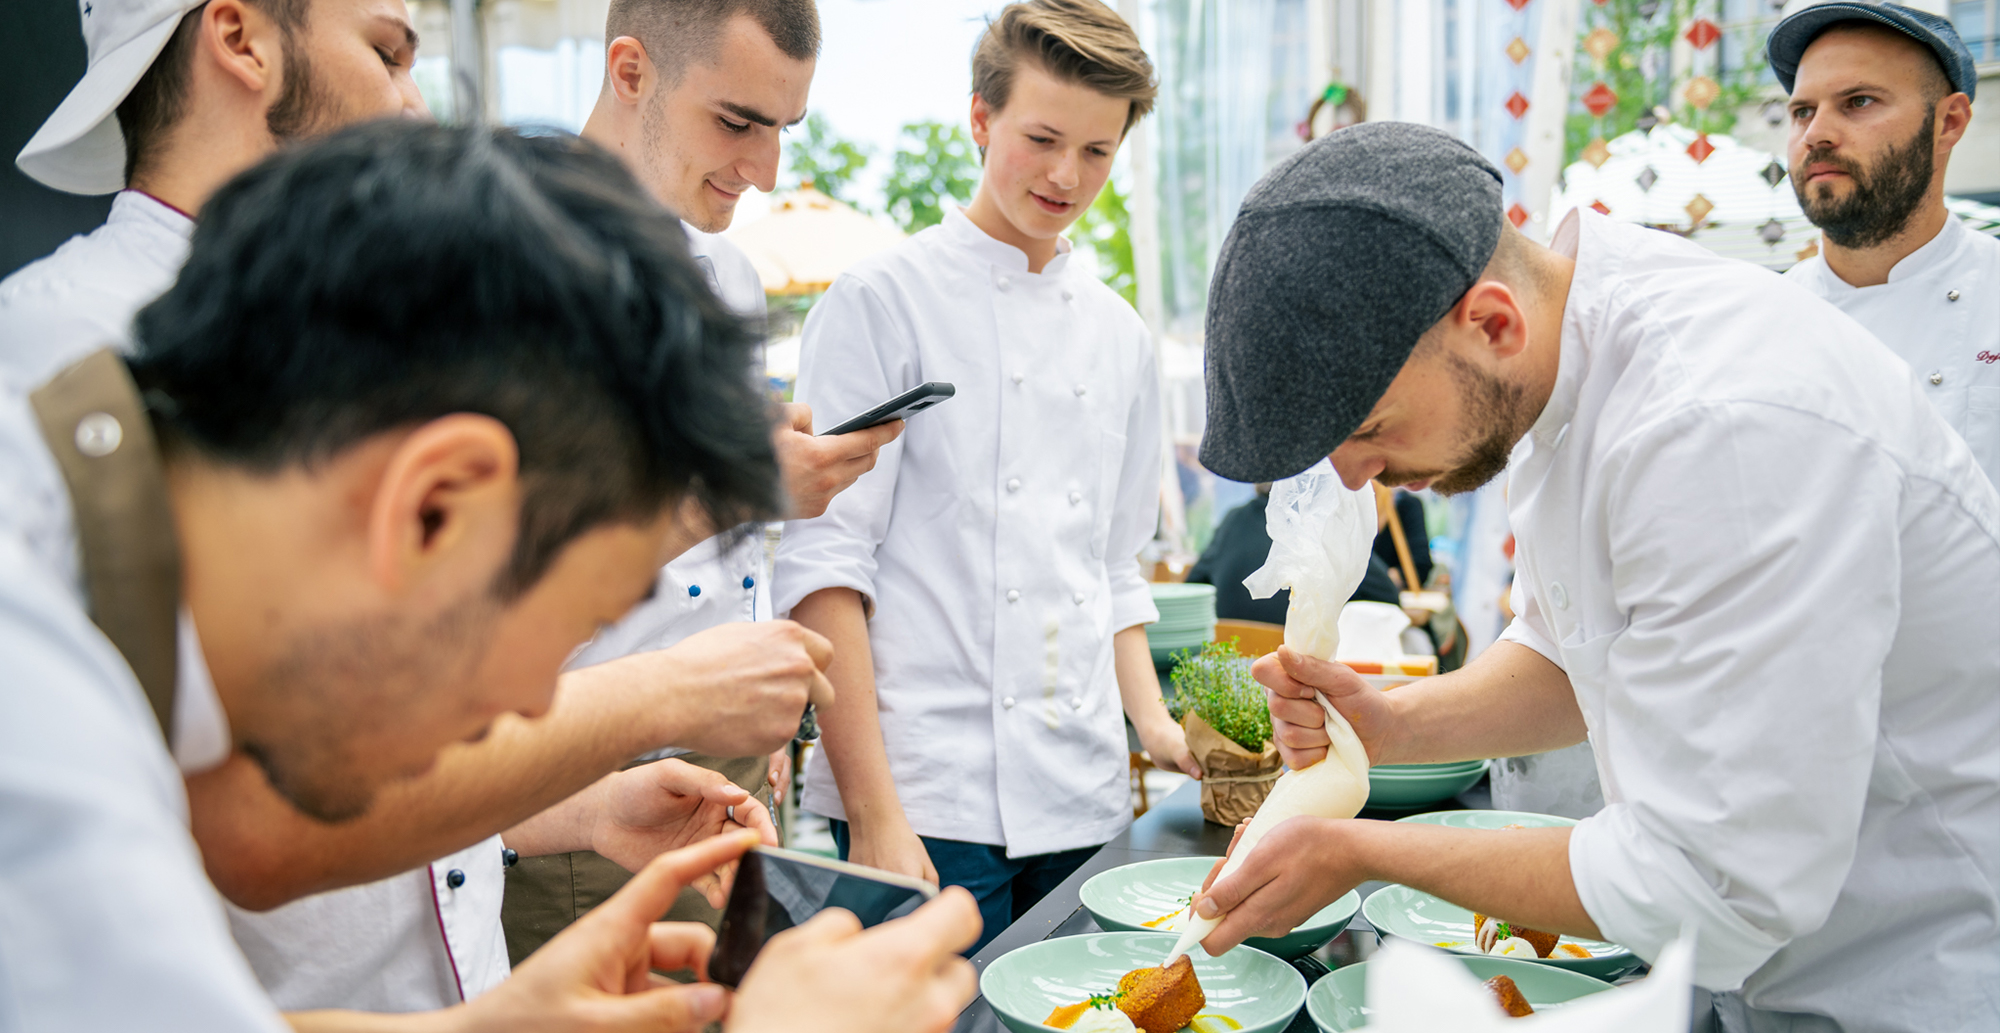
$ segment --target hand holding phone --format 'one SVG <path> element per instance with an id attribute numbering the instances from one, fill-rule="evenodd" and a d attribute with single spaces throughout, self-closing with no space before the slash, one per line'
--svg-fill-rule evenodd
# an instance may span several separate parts
<path id="1" fill-rule="evenodd" d="M 900 394 L 824 432 L 819 436 L 834 436 L 872 427 L 895 420 L 906 418 L 956 395 L 954 384 L 940 382 L 928 382 Z"/>
<path id="2" fill-rule="evenodd" d="M 795 851 L 757 845 L 745 853 L 740 861 L 708 968 L 709 978 L 725 986 L 738 986 L 769 938 L 803 923 L 827 908 L 840 908 L 852 913 L 865 929 L 911 913 L 939 892 L 931 884 L 917 879 Z"/>

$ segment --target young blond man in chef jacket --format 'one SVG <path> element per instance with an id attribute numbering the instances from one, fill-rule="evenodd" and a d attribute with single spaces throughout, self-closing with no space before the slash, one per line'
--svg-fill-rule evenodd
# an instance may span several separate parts
<path id="1" fill-rule="evenodd" d="M 984 154 L 985 174 L 972 205 L 839 278 L 807 319 L 798 396 L 831 424 L 929 380 L 955 384 L 956 397 L 911 421 L 903 437 L 821 518 L 789 523 L 776 560 L 777 608 L 833 641 L 836 703 L 821 712 L 822 746 L 808 764 L 803 805 L 830 818 L 847 859 L 973 890 L 990 939 L 1130 822 L 1125 717 L 1160 766 L 1199 775 L 1180 730 L 1163 707 L 1142 625 L 1158 619 L 1136 557 L 1155 530 L 1159 476 L 1159 403 L 1153 356 L 1144 326 L 1126 302 L 1071 261 L 1067 231 L 1103 188 L 1124 133 L 1152 107 L 1154 70 L 1128 25 L 1096 0 L 1034 0 L 1005 7 L 973 55 L 972 135 Z"/>
<path id="2" fill-rule="evenodd" d="M 1776 27 L 1767 41 L 1771 65 L 1790 93 L 1788 157 L 1793 188 L 1807 217 L 1823 230 L 1819 253 L 1794 266 L 1786 275 L 1854 318 L 1909 363 L 1925 395 L 1968 444 L 1988 477 L 2000 484 L 2000 240 L 1971 229 L 1945 209 L 1946 166 L 1970 126 L 1978 78 L 1973 56 L 1950 21 L 1896 4 L 1839 2 L 1802 9 Z"/>

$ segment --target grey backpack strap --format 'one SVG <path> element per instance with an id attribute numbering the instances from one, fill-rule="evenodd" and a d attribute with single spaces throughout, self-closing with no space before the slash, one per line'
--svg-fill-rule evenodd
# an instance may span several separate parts
<path id="1" fill-rule="evenodd" d="M 159 448 L 135 384 L 121 358 L 108 348 L 80 360 L 30 395 L 41 431 L 63 474 L 71 498 L 91 619 L 123 655 L 145 692 L 166 739 L 171 746 L 177 671 L 177 622 L 181 583 L 180 557 Z"/>

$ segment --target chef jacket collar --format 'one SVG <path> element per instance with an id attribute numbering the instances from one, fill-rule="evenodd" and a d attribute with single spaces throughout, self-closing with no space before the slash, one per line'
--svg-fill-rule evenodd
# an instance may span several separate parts
<path id="1" fill-rule="evenodd" d="M 172 752 L 177 765 L 184 774 L 192 775 L 219 767 L 229 756 L 231 745 L 228 718 L 214 686 L 191 614 L 183 607 L 178 618 L 177 660 L 178 670 L 173 723 L 174 729 Z"/>
<path id="2" fill-rule="evenodd" d="M 969 219 L 961 208 L 949 206 L 941 227 L 950 242 L 970 252 L 976 257 L 1005 272 L 1028 274 L 1028 257 L 1020 249 L 994 239 Z M 1073 250 L 1072 242 L 1064 236 L 1057 241 L 1057 254 L 1044 268 L 1040 275 L 1055 277 L 1062 276 Z"/>
<path id="3" fill-rule="evenodd" d="M 1956 215 L 1948 213 L 1944 225 L 1932 239 L 1896 263 L 1889 272 L 1887 282 L 1891 284 L 1919 275 L 1942 263 L 1949 261 L 1964 241 L 1965 234 L 1971 232 Z M 1835 292 L 1864 290 L 1868 288 L 1854 286 L 1843 279 L 1827 265 L 1826 278 Z"/>
<path id="4" fill-rule="evenodd" d="M 1574 417 L 1589 359 L 1584 340 L 1583 315 L 1596 304 L 1597 282 L 1604 271 L 1592 267 L 1593 256 L 1584 255 L 1583 241 L 1585 220 L 1604 217 L 1574 209 L 1559 226 L 1550 242 L 1550 249 L 1576 262 L 1564 308 L 1559 345 L 1558 375 L 1547 403 L 1531 430 L 1531 436 L 1537 443 L 1552 447 Z"/>

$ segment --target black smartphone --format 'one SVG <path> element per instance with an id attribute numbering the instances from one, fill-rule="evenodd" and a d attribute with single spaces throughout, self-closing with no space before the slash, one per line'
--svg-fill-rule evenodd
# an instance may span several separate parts
<path id="1" fill-rule="evenodd" d="M 805 921 L 823 909 L 838 907 L 852 912 L 866 928 L 909 914 L 938 893 L 937 888 L 922 880 L 815 855 L 759 845 L 746 852 L 740 860 L 707 969 L 710 980 L 733 988 L 738 986 L 768 938 Z"/>
<path id="2" fill-rule="evenodd" d="M 894 397 L 867 411 L 823 432 L 820 436 L 838 435 L 872 427 L 894 420 L 903 419 L 954 396 L 956 388 L 950 383 L 928 382 Z"/>

